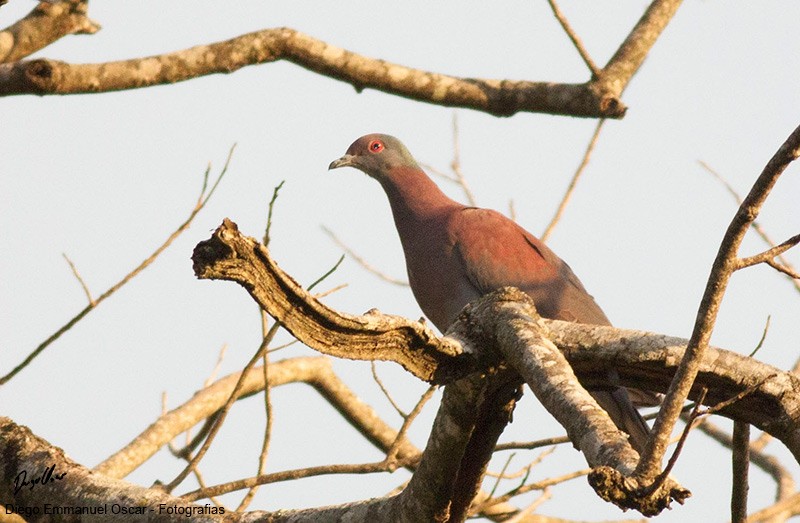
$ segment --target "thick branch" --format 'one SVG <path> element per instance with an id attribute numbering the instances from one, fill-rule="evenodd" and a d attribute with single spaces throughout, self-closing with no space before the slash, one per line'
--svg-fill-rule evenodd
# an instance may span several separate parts
<path id="1" fill-rule="evenodd" d="M 94 22 L 87 17 L 87 0 L 70 0 L 50 3 L 46 2 L 39 3 L 27 16 L 0 32 L 0 63 L 6 63 L 15 62 L 51 44 L 64 36 L 71 34 L 92 34 L 99 30 L 99 25 Z"/>
<path id="2" fill-rule="evenodd" d="M 210 239 L 197 245 L 192 256 L 195 273 L 200 279 L 224 279 L 239 282 L 262 307 L 300 341 L 323 353 L 346 359 L 395 361 L 417 377 L 432 383 L 441 383 L 453 378 L 452 370 L 463 376 L 469 360 L 462 353 L 460 345 L 446 339 L 439 339 L 434 332 L 422 323 L 372 312 L 361 316 L 353 316 L 337 312 L 313 298 L 272 260 L 267 250 L 253 238 L 242 236 L 233 222 L 226 219 Z"/>
<path id="3" fill-rule="evenodd" d="M 620 96 L 634 75 L 640 68 L 651 49 L 676 12 L 683 0 L 654 0 L 614 55 L 600 73 L 597 83 L 610 93 Z"/>
<path id="4" fill-rule="evenodd" d="M 240 375 L 235 373 L 221 379 L 196 394 L 184 404 L 163 415 L 126 446 L 92 469 L 113 478 L 123 478 L 146 461 L 160 449 L 180 434 L 211 416 L 224 405 Z M 385 451 L 390 447 L 398 432 L 388 425 L 368 406 L 359 400 L 355 395 L 334 373 L 328 360 L 322 357 L 308 358 L 295 358 L 270 364 L 269 380 L 272 387 L 298 382 L 306 383 L 312 386 L 352 425 L 377 447 Z M 240 393 L 241 399 L 264 389 L 264 370 L 259 367 L 248 372 Z M 397 455 L 398 459 L 418 458 L 421 452 L 408 442 L 402 442 Z"/>
<path id="5" fill-rule="evenodd" d="M 537 314 L 533 303 L 528 295 L 514 288 L 504 288 L 468 305 L 461 314 L 453 329 L 458 337 L 465 337 L 476 331 L 478 336 L 489 335 L 490 339 L 485 344 L 497 348 L 512 368 L 521 375 L 542 404 L 566 430 L 576 448 L 583 452 L 589 464 L 596 469 L 589 476 L 590 483 L 601 497 L 625 509 L 633 508 L 648 516 L 657 515 L 674 500 L 682 503 L 691 494 L 670 478 L 661 488 L 649 493 L 631 477 L 637 464 L 638 456 L 622 432 L 617 428 L 608 415 L 581 384 L 564 356 L 550 340 L 551 336 L 543 320 Z"/>
<path id="6" fill-rule="evenodd" d="M 290 28 L 275 28 L 249 33 L 229 40 L 150 57 L 95 64 L 71 64 L 55 60 L 41 59 L 0 66 L 0 96 L 24 94 L 78 94 L 132 89 L 179 82 L 215 73 L 230 73 L 248 65 L 286 60 L 317 73 L 350 83 L 358 90 L 372 88 L 416 100 L 444 106 L 470 108 L 498 116 L 509 116 L 519 112 L 538 112 L 576 116 L 618 118 L 624 115 L 625 107 L 618 99 L 599 92 L 589 84 L 564 84 L 540 82 L 462 78 L 414 69 L 378 59 L 367 58 L 324 42 Z"/>
<path id="7" fill-rule="evenodd" d="M 422 379 L 446 383 L 499 360 L 497 355 L 480 348 L 492 343 L 489 332 L 484 332 L 485 340 L 472 328 L 470 341 L 457 331 L 440 340 L 420 323 L 397 317 L 374 313 L 363 316 L 351 316 L 333 311 L 308 294 L 276 265 L 264 248 L 253 239 L 241 235 L 233 222 L 226 219 L 209 240 L 199 243 L 194 253 L 195 271 L 201 278 L 233 280 L 242 285 L 266 311 L 289 328 L 297 338 L 320 352 L 352 359 L 396 361 Z M 548 320 L 543 320 L 550 330 L 553 343 L 560 348 L 582 382 L 589 388 L 607 384 L 608 370 L 618 370 L 621 385 L 660 392 L 666 391 L 686 349 L 687 340 L 645 332 Z M 694 399 L 702 386 L 708 387 L 706 404 L 715 405 L 755 386 L 754 392 L 722 409 L 719 414 L 749 423 L 781 440 L 800 463 L 800 378 L 736 353 L 709 347 L 697 363 L 698 372 L 694 387 L 688 393 Z"/>
<path id="8" fill-rule="evenodd" d="M 139 518 L 170 522 L 187 522 L 186 511 L 194 511 L 192 521 L 210 522 L 215 521 L 239 521 L 240 515 L 196 512 L 202 509 L 217 512 L 216 507 L 190 504 L 155 489 L 148 489 L 94 473 L 68 458 L 61 449 L 54 447 L 35 435 L 26 427 L 18 425 L 8 418 L 0 417 L 0 478 L 0 502 L 13 504 L 21 509 L 38 510 L 35 520 L 77 522 L 93 518 L 86 515 L 67 515 L 49 518 L 44 513 L 45 504 L 57 507 L 71 507 L 84 508 L 98 520 L 113 522 L 124 522 Z M 130 514 L 113 513 L 115 506 L 134 511 Z"/>

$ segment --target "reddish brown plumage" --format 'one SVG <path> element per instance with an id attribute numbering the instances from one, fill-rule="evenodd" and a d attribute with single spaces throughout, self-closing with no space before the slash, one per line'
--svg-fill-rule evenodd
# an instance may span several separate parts
<path id="1" fill-rule="evenodd" d="M 405 256 L 411 288 L 422 311 L 444 333 L 465 305 L 476 298 L 503 286 L 516 286 L 532 297 L 540 315 L 547 318 L 610 326 L 609 320 L 566 263 L 535 237 L 517 224 L 496 211 L 465 206 L 448 198 L 423 171 L 400 141 L 388 135 L 372 134 L 360 138 L 353 143 L 342 158 L 331 163 L 330 168 L 353 166 L 379 181 L 388 197 Z M 593 391 L 593 395 L 620 428 L 631 434 L 634 447 L 640 450 L 647 436 L 647 426 L 632 405 L 625 389 L 613 388 L 606 391 Z"/>

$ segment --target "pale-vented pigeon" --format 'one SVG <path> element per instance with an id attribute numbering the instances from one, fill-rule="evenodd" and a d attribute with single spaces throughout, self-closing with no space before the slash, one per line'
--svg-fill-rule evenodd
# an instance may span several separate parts
<path id="1" fill-rule="evenodd" d="M 569 267 L 542 242 L 514 222 L 496 211 L 465 206 L 447 197 L 419 166 L 404 145 L 391 135 L 371 134 L 357 139 L 341 158 L 332 162 L 328 169 L 350 166 L 359 169 L 379 182 L 387 194 L 405 257 L 410 286 L 421 310 L 444 333 L 468 302 L 503 286 L 517 287 L 531 296 L 540 315 L 546 318 L 610 326 L 609 320 Z M 626 389 L 612 386 L 607 389 L 592 391 L 592 395 L 609 414 L 618 427 L 628 433 L 633 447 L 641 451 L 650 430 L 634 407 Z"/>

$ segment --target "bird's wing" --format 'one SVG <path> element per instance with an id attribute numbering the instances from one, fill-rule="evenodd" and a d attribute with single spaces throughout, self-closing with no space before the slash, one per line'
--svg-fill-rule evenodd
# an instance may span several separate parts
<path id="1" fill-rule="evenodd" d="M 542 317 L 595 324 L 610 324 L 607 318 L 569 266 L 540 241 L 513 221 L 493 210 L 473 208 L 465 208 L 453 215 L 448 226 L 448 232 L 470 284 L 483 294 L 504 286 L 516 286 L 533 298 Z"/>

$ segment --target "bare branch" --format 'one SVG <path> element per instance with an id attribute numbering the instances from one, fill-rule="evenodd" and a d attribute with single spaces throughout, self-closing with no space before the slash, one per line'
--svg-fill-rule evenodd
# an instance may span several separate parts
<path id="1" fill-rule="evenodd" d="M 95 471 L 116 478 L 123 478 L 146 461 L 173 438 L 219 411 L 231 395 L 236 384 L 241 381 L 242 385 L 238 393 L 239 398 L 247 397 L 262 390 L 264 386 L 264 370 L 258 367 L 247 372 L 235 373 L 220 379 L 198 392 L 184 404 L 163 415 L 125 447 L 95 467 Z M 268 382 L 272 388 L 289 383 L 302 382 L 312 386 L 353 426 L 357 428 L 371 442 L 386 452 L 396 438 L 397 431 L 386 424 L 369 406 L 358 400 L 354 393 L 337 377 L 326 358 L 320 357 L 302 357 L 271 363 Z M 419 459 L 420 452 L 409 444 L 404 444 L 400 455 L 403 459 L 407 456 Z"/>
<path id="2" fill-rule="evenodd" d="M 606 119 L 600 119 L 598 123 L 587 147 L 581 162 L 574 174 L 562 199 L 552 219 L 545 229 L 541 236 L 541 240 L 545 242 L 549 239 L 555 227 L 561 218 L 566 207 L 570 200 L 579 179 L 588 164 L 592 153 L 595 147 L 601 130 Z"/>
<path id="3" fill-rule="evenodd" d="M 674 15 L 681 4 L 682 0 L 653 0 L 634 28 L 613 56 L 600 73 L 598 83 L 604 86 L 610 93 L 615 93 L 618 97 L 624 91 L 634 74 L 639 70 L 650 50 Z"/>
<path id="4" fill-rule="evenodd" d="M 459 131 L 457 113 L 454 111 L 452 119 L 453 143 L 453 158 L 450 166 L 455 176 L 455 180 L 462 188 L 469 205 L 473 206 L 477 206 L 477 201 L 461 169 Z"/>
<path id="5" fill-rule="evenodd" d="M 160 521 L 175 522 L 187 521 L 186 513 L 201 516 L 204 521 L 213 522 L 217 521 L 234 522 L 240 520 L 209 505 L 193 505 L 182 500 L 171 496 L 159 489 L 148 489 L 95 473 L 73 461 L 60 449 L 51 445 L 34 434 L 26 427 L 18 425 L 8 418 L 0 417 L 0 455 L 5 456 L 0 462 L 0 488 L 4 493 L 3 501 L 18 507 L 43 507 L 46 503 L 56 507 L 81 507 L 91 514 L 108 514 L 104 519 L 111 521 L 121 521 L 120 516 L 112 516 L 103 509 L 113 504 L 135 510 L 147 520 L 150 513 Z M 38 483 L 35 488 L 15 488 L 15 479 L 21 471 L 43 471 L 52 466 L 51 481 Z M 76 520 L 83 517 L 79 515 L 74 517 L 64 516 L 68 520 Z M 174 507 L 170 513 L 163 510 L 165 506 Z M 138 516 L 126 515 L 126 520 Z"/>
<path id="6" fill-rule="evenodd" d="M 0 377 L 0 386 L 6 383 L 27 366 L 42 352 L 62 335 L 70 329 L 79 321 L 100 304 L 135 277 L 155 261 L 162 252 L 167 249 L 178 236 L 188 229 L 193 220 L 206 204 L 214 192 L 220 181 L 227 171 L 234 149 L 232 148 L 219 175 L 210 189 L 206 191 L 209 169 L 204 173 L 204 189 L 189 216 L 153 253 L 119 281 L 107 290 L 49 337 L 35 349 L 18 365 L 4 376 Z"/>
<path id="7" fill-rule="evenodd" d="M 677 370 L 653 427 L 650 440 L 643 451 L 636 475 L 643 478 L 655 478 L 658 474 L 670 434 L 680 414 L 683 404 L 688 396 L 697 376 L 699 365 L 706 353 L 713 328 L 728 282 L 737 264 L 736 254 L 743 238 L 780 175 L 800 154 L 800 126 L 791 134 L 766 165 L 728 227 L 713 265 L 699 309 L 696 322 L 685 354 Z"/>
<path id="8" fill-rule="evenodd" d="M 780 267 L 774 265 L 773 267 L 789 276 L 793 285 L 798 292 L 800 292 L 800 274 L 783 255 L 776 256 L 780 262 Z M 732 185 L 720 174 L 703 161 L 698 161 L 700 165 L 724 186 L 738 204 L 741 205 L 743 199 Z M 767 245 L 774 247 L 776 243 L 758 222 L 754 221 L 751 226 Z"/>
<path id="9" fill-rule="evenodd" d="M 74 94 L 115 91 L 175 83 L 210 74 L 227 74 L 249 65 L 285 60 L 322 75 L 350 83 L 359 91 L 369 87 L 395 95 L 443 106 L 470 108 L 498 116 L 510 116 L 518 112 L 539 112 L 577 116 L 621 118 L 626 108 L 616 96 L 606 94 L 592 84 L 562 84 L 547 82 L 461 78 L 415 69 L 377 59 L 367 58 L 324 42 L 290 28 L 274 28 L 250 33 L 228 40 L 156 56 L 95 64 L 73 64 L 47 59 L 24 61 L 0 66 L 0 96 L 27 94 Z"/>
<path id="10" fill-rule="evenodd" d="M 756 440 L 750 443 L 749 456 L 751 462 L 773 478 L 776 484 L 776 500 L 780 501 L 788 498 L 795 492 L 795 482 L 789 472 L 774 455 L 765 454 L 759 446 Z M 696 426 L 699 430 L 724 446 L 731 449 L 733 445 L 733 440 L 731 435 L 710 421 L 710 419 L 704 419 Z"/>
<path id="11" fill-rule="evenodd" d="M 760 253 L 749 257 L 738 259 L 734 270 L 738 270 L 761 263 L 766 263 L 784 273 L 792 277 L 800 277 L 795 275 L 785 267 L 781 267 L 775 263 L 774 258 L 782 254 L 799 243 L 800 243 L 800 233 L 778 245 Z"/>
<path id="12" fill-rule="evenodd" d="M 210 239 L 197 245 L 194 253 L 195 271 L 201 278 L 226 279 L 240 283 L 262 307 L 282 322 L 292 334 L 310 347 L 321 352 L 350 359 L 394 361 L 422 379 L 430 382 L 445 383 L 491 364 L 499 356 L 485 340 L 474 344 L 454 331 L 440 340 L 421 323 L 372 311 L 364 316 L 353 316 L 333 311 L 313 298 L 275 264 L 268 252 L 253 239 L 242 236 L 232 222 L 226 220 Z M 657 392 L 667 391 L 677 363 L 685 355 L 687 340 L 637 331 L 549 320 L 541 320 L 549 327 L 553 342 L 561 349 L 575 372 L 588 389 L 608 385 L 608 369 L 613 368 L 619 372 L 619 385 Z M 701 385 L 709 389 L 708 403 L 712 405 L 730 398 L 758 384 L 757 390 L 722 409 L 720 414 L 747 422 L 779 438 L 800 462 L 800 380 L 797 376 L 734 353 L 708 347 L 700 359 L 693 398 Z M 507 290 L 485 299 L 509 300 Z M 522 300 L 529 303 L 527 295 L 515 293 Z M 477 303 L 465 308 L 465 312 L 476 309 Z M 492 321 L 502 322 L 502 314 Z"/>
<path id="13" fill-rule="evenodd" d="M 495 451 L 500 451 L 520 449 L 532 449 L 566 443 L 570 442 L 570 439 L 566 436 L 559 437 L 555 437 L 529 442 L 510 442 L 499 444 L 495 447 Z"/>
<path id="14" fill-rule="evenodd" d="M 0 32 L 0 63 L 6 63 L 15 62 L 45 47 L 67 35 L 74 34 L 92 34 L 100 30 L 100 25 L 86 17 L 87 9 L 87 0 L 69 0 L 56 2 L 41 2 L 26 16 L 11 26 Z"/>
<path id="15" fill-rule="evenodd" d="M 597 78 L 599 75 L 599 69 L 590 56 L 583 43 L 572 28 L 554 0 L 547 0 L 552 10 L 554 15 L 573 44 L 586 65 L 592 74 L 592 78 Z"/>
<path id="16" fill-rule="evenodd" d="M 738 421 L 734 421 L 733 433 L 732 480 L 731 503 L 731 519 L 732 523 L 744 523 L 748 520 L 747 515 L 747 497 L 749 489 L 749 443 L 750 427 L 748 424 Z"/>
<path id="17" fill-rule="evenodd" d="M 322 224 L 321 228 L 334 242 L 338 246 L 342 249 L 360 265 L 369 272 L 377 276 L 381 279 L 392 284 L 406 287 L 409 285 L 407 281 L 390 276 L 384 273 L 373 266 L 362 257 L 356 253 L 348 246 L 337 237 L 335 233 Z"/>
<path id="18" fill-rule="evenodd" d="M 67 253 L 62 253 L 62 255 L 68 264 L 73 274 L 78 281 L 87 297 L 87 299 L 90 305 L 97 305 L 86 283 L 78 271 L 77 268 L 70 258 L 65 254 Z"/>
<path id="19" fill-rule="evenodd" d="M 408 414 L 400 408 L 400 407 L 394 400 L 386 387 L 378 376 L 375 361 L 371 361 L 371 370 L 373 379 L 376 383 L 383 394 L 398 414 L 404 419 L 408 418 Z"/>

